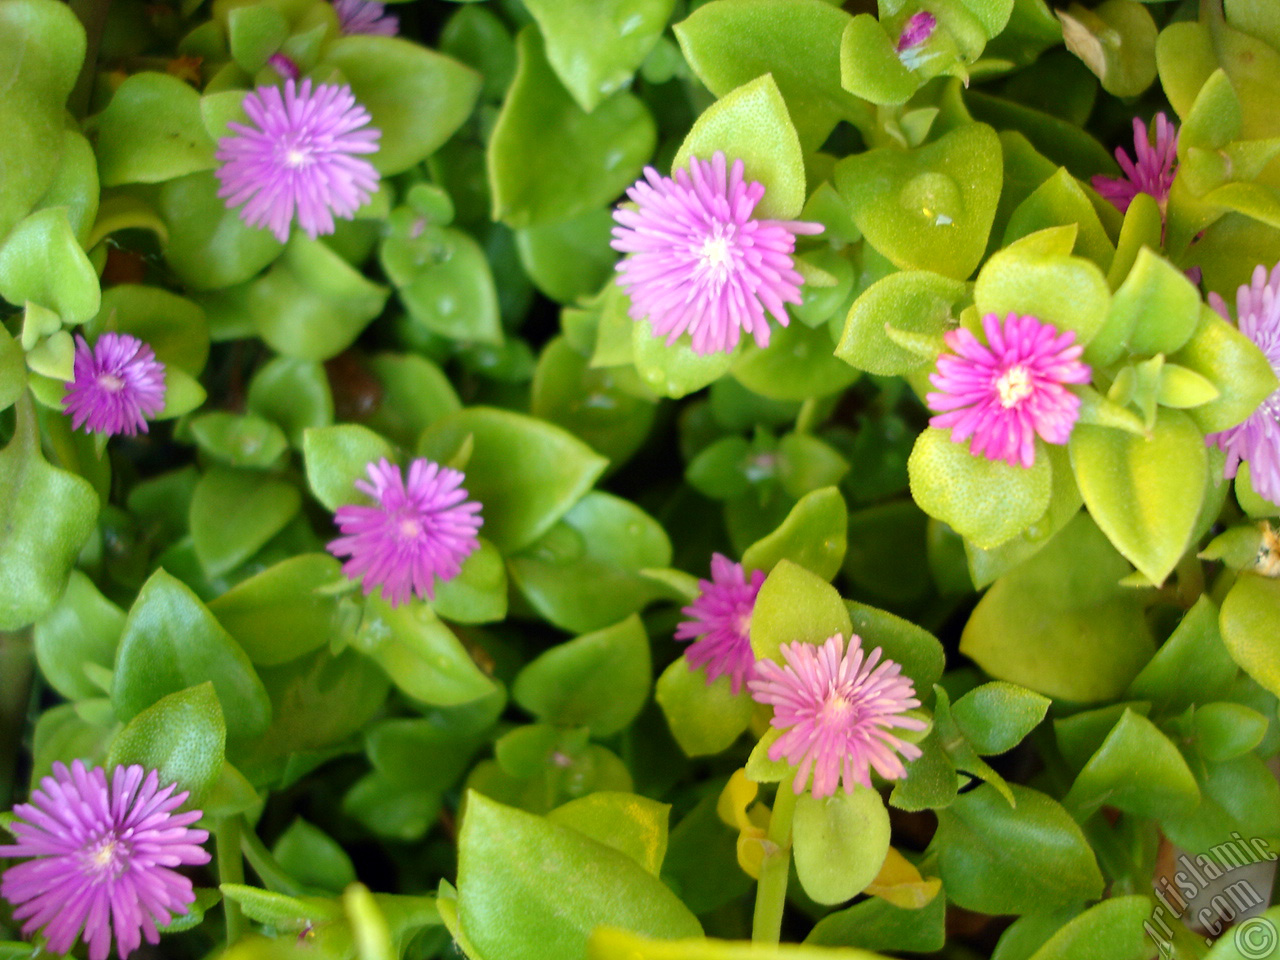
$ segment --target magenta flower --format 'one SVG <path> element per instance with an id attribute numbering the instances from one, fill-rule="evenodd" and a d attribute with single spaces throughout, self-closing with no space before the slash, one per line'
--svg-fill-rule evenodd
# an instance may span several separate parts
<path id="1" fill-rule="evenodd" d="M 159 362 L 150 346 L 132 335 L 108 332 L 101 335 L 92 349 L 82 336 L 77 336 L 73 367 L 73 380 L 67 384 L 63 402 L 64 411 L 72 417 L 73 428 L 109 435 L 132 435 L 148 431 L 147 417 L 156 417 L 163 409 L 166 390 L 163 364 Z"/>
<path id="2" fill-rule="evenodd" d="M 1249 463 L 1251 484 L 1259 495 L 1274 503 L 1280 503 L 1280 389 L 1267 397 L 1244 422 L 1230 429 L 1207 435 L 1206 443 L 1215 444 L 1227 454 L 1224 472 L 1226 479 L 1235 477 L 1241 460 Z M 1269 274 L 1261 264 L 1255 267 L 1251 285 L 1239 286 L 1236 301 L 1238 327 L 1265 355 L 1275 371 L 1280 375 L 1280 263 Z M 1226 303 L 1214 292 L 1209 295 L 1210 305 L 1225 318 L 1230 319 Z"/>
<path id="3" fill-rule="evenodd" d="M 357 155 L 376 152 L 380 131 L 366 127 L 372 117 L 356 102 L 349 85 L 320 84 L 313 89 L 309 78 L 299 84 L 286 79 L 283 97 L 278 87 L 260 87 L 244 96 L 243 107 L 254 126 L 229 122 L 233 135 L 220 139 L 215 157 L 220 164 L 216 172 L 221 184 L 218 194 L 231 208 L 244 203 L 240 218 L 253 227 L 268 227 L 281 243 L 287 241 L 294 216 L 308 237 L 334 233 L 334 214 L 349 220 L 378 188 L 379 174 L 372 164 Z"/>
<path id="4" fill-rule="evenodd" d="M 1177 130 L 1162 111 L 1155 118 L 1156 139 L 1154 146 L 1150 142 L 1148 128 L 1139 117 L 1133 119 L 1135 163 L 1123 148 L 1116 148 L 1115 156 L 1124 173 L 1121 177 L 1116 178 L 1099 175 L 1092 176 L 1091 183 L 1097 192 L 1124 213 L 1138 193 L 1147 193 L 1156 199 L 1163 214 L 1175 175 L 1177 162 Z"/>
<path id="5" fill-rule="evenodd" d="M 711 559 L 711 580 L 699 580 L 700 593 L 693 603 L 681 610 L 690 618 L 677 625 L 674 639 L 682 641 L 699 638 L 687 648 L 685 655 L 691 669 L 706 668 L 708 686 L 722 675 L 730 675 L 733 694 L 738 694 L 752 670 L 755 660 L 749 637 L 750 620 L 756 597 L 765 578 L 764 571 L 753 571 L 749 584 L 742 566 L 716 552 Z"/>
<path id="6" fill-rule="evenodd" d="M 42 930 L 52 954 L 61 955 L 71 950 L 83 930 L 91 960 L 106 960 L 114 933 L 119 960 L 140 946 L 143 934 L 152 945 L 159 941 L 158 928 L 187 913 L 195 898 L 191 881 L 172 868 L 207 863 L 211 856 L 200 846 L 209 836 L 205 830 L 188 828 L 202 816 L 199 810 L 175 813 L 189 794 L 176 792 L 176 783 L 159 790 L 158 774 L 137 765 L 115 767 L 109 784 L 102 768 L 87 769 L 79 759 L 69 769 L 60 762 L 32 793 L 31 802 L 13 808 L 17 818 L 9 828 L 19 842 L 0 847 L 0 856 L 34 858 L 7 870 L 0 881 L 0 894 L 15 905 L 14 918 L 24 919 L 23 936 Z"/>
<path id="7" fill-rule="evenodd" d="M 395 15 L 385 13 L 385 4 L 374 0 L 334 0 L 333 5 L 338 17 L 341 32 L 345 35 L 365 34 L 370 35 L 394 36 L 398 33 L 399 21 Z"/>
<path id="8" fill-rule="evenodd" d="M 301 72 L 296 62 L 286 54 L 276 53 L 269 56 L 267 62 L 283 79 L 298 81 Z"/>
<path id="9" fill-rule="evenodd" d="M 419 597 L 434 598 L 435 580 L 447 581 L 457 576 L 465 559 L 480 546 L 476 534 L 482 524 L 480 503 L 467 500 L 463 473 L 419 457 L 410 464 L 407 486 L 398 467 L 384 458 L 367 466 L 370 482 L 356 480 L 355 487 L 375 500 L 377 506 L 339 506 L 334 518 L 343 536 L 328 544 L 328 550 L 337 557 L 348 557 L 342 568 L 348 578 L 361 580 L 365 595 L 380 585 L 382 595 L 393 607 L 408 600 L 411 592 Z"/>
<path id="10" fill-rule="evenodd" d="M 1030 315 L 1009 314 L 1003 324 L 995 314 L 987 314 L 982 321 L 988 344 L 984 345 L 964 327 L 946 333 L 944 340 L 953 353 L 940 355 L 930 381 L 937 390 L 926 395 L 927 404 L 937 415 L 930 419 L 931 426 L 952 429 L 951 439 L 959 443 L 971 437 L 970 453 L 1028 468 L 1034 463 L 1036 433 L 1048 443 L 1065 444 L 1079 415 L 1080 400 L 1063 385 L 1089 382 L 1091 369 L 1078 360 L 1083 348 L 1074 344 L 1074 331 L 1059 334 L 1055 327 Z"/>
<path id="11" fill-rule="evenodd" d="M 932 36 L 937 24 L 936 16 L 927 11 L 922 11 L 913 15 L 904 26 L 899 38 L 896 48 L 899 54 L 919 46 L 924 43 Z"/>
<path id="12" fill-rule="evenodd" d="M 761 183 L 744 181 L 744 163 L 739 158 L 728 171 L 724 153 L 717 151 L 709 162 L 690 157 L 689 171 L 677 170 L 673 181 L 650 167 L 626 193 L 638 208 L 619 207 L 614 213 L 613 249 L 630 255 L 618 263 L 618 280 L 631 297 L 630 315 L 635 321 L 649 319 L 655 336 L 665 336 L 668 345 L 688 331 L 695 353 L 730 352 L 737 346 L 742 329 L 751 334 L 759 346 L 768 346 L 770 331 L 766 311 L 785 327 L 789 322 L 784 303 L 800 304 L 802 276 L 794 269 L 793 253 L 796 235 L 821 233 L 821 224 L 757 219 L 751 214 L 766 191 Z"/>
<path id="13" fill-rule="evenodd" d="M 905 777 L 905 769 L 895 750 L 908 760 L 921 756 L 921 749 L 888 732 L 895 728 L 920 731 L 928 726 L 924 720 L 904 715 L 906 711 L 920 706 L 911 679 L 901 676 L 901 665 L 886 658 L 882 663 L 880 647 L 864 658 L 860 637 L 852 635 L 847 652 L 843 637 L 837 633 L 820 646 L 801 642 L 780 645 L 785 667 L 765 658 L 756 663 L 755 676 L 747 684 L 755 701 L 775 707 L 771 725 L 785 732 L 769 747 L 768 758 L 799 767 L 792 787 L 797 794 L 803 792 L 813 774 L 812 790 L 814 798 L 830 797 L 841 783 L 846 793 L 852 793 L 854 783 L 870 788 L 869 768 L 873 767 L 886 780 Z"/>

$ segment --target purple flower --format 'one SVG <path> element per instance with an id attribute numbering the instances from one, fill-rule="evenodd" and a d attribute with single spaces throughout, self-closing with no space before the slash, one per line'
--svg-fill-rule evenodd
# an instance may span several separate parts
<path id="1" fill-rule="evenodd" d="M 260 87 L 244 96 L 243 107 L 254 126 L 231 122 L 227 126 L 235 134 L 220 139 L 215 157 L 221 164 L 216 172 L 221 184 L 218 194 L 231 208 L 245 203 L 240 215 L 248 225 L 269 228 L 280 242 L 287 241 L 295 211 L 300 226 L 311 239 L 334 232 L 334 214 L 349 220 L 378 188 L 379 174 L 372 164 L 356 155 L 376 152 L 380 131 L 366 127 L 372 117 L 356 102 L 349 85 L 320 84 L 313 89 L 309 78 L 299 84 L 286 79 L 283 97 L 278 87 Z"/>
<path id="2" fill-rule="evenodd" d="M 899 54 L 925 43 L 932 36 L 937 24 L 936 16 L 927 11 L 922 11 L 913 15 L 904 26 L 899 38 L 896 48 Z"/>
<path id="3" fill-rule="evenodd" d="M 1080 400 L 1063 385 L 1089 382 L 1091 369 L 1078 360 L 1083 348 L 1074 344 L 1074 332 L 1059 333 L 1055 327 L 1030 315 L 1009 314 L 1003 324 L 994 313 L 983 317 L 986 346 L 964 327 L 946 333 L 944 340 L 953 353 L 940 355 L 930 381 L 937 390 L 926 395 L 927 404 L 937 415 L 930 419 L 931 426 L 952 429 L 951 439 L 959 443 L 971 437 L 970 453 L 1028 468 L 1034 464 L 1036 433 L 1048 443 L 1065 444 L 1079 414 Z"/>
<path id="4" fill-rule="evenodd" d="M 785 667 L 767 658 L 756 663 L 755 677 L 747 682 L 754 700 L 774 707 L 772 727 L 785 731 L 768 750 L 768 758 L 798 767 L 792 789 L 801 794 L 813 774 L 812 793 L 817 798 L 833 795 L 838 785 L 851 794 L 854 783 L 870 788 L 869 768 L 873 767 L 886 780 L 905 777 L 905 769 L 895 750 L 908 760 L 921 756 L 921 749 L 889 732 L 893 728 L 920 731 L 928 727 L 924 720 L 903 715 L 906 711 L 920 706 L 911 679 L 901 676 L 901 666 L 886 658 L 882 663 L 880 647 L 864 658 L 860 637 L 852 635 L 847 652 L 843 637 L 837 633 L 820 646 L 801 642 L 780 645 Z"/>
<path id="5" fill-rule="evenodd" d="M 795 235 L 821 233 L 821 224 L 755 219 L 752 212 L 766 191 L 762 183 L 744 181 L 744 164 L 739 158 L 728 171 L 724 153 L 717 151 L 709 162 L 690 157 L 689 171 L 677 170 L 673 181 L 650 167 L 626 193 L 638 208 L 619 207 L 614 213 L 613 248 L 629 255 L 618 264 L 618 282 L 631 297 L 630 316 L 635 320 L 649 319 L 655 336 L 665 336 L 668 344 L 689 331 L 695 353 L 730 352 L 737 346 L 741 330 L 751 333 L 760 347 L 768 345 L 770 332 L 766 311 L 785 327 L 789 322 L 784 303 L 800 303 L 802 276 L 794 268 Z"/>
<path id="6" fill-rule="evenodd" d="M 147 417 L 156 417 L 163 409 L 166 390 L 163 364 L 159 362 L 150 346 L 132 335 L 108 332 L 101 335 L 92 349 L 82 336 L 77 336 L 73 367 L 73 380 L 68 384 L 62 401 L 65 412 L 72 416 L 73 429 L 86 428 L 87 432 L 133 435 L 148 431 Z"/>
<path id="7" fill-rule="evenodd" d="M 1226 478 L 1235 478 L 1241 460 L 1249 463 L 1251 484 L 1259 495 L 1274 503 L 1280 503 L 1280 389 L 1266 398 L 1244 422 L 1230 429 L 1207 435 L 1206 443 L 1215 444 L 1227 454 L 1224 472 Z M 1251 285 L 1241 285 L 1237 291 L 1236 306 L 1238 328 L 1264 353 L 1274 370 L 1280 375 L 1280 263 L 1269 274 L 1261 264 L 1255 267 Z M 1209 293 L 1210 305 L 1226 319 L 1230 319 L 1226 303 L 1215 293 Z"/>
<path id="8" fill-rule="evenodd" d="M 286 54 L 276 53 L 268 57 L 267 63 L 283 78 L 287 80 L 297 80 L 300 76 L 300 70 L 296 62 Z"/>
<path id="9" fill-rule="evenodd" d="M 708 686 L 723 674 L 730 676 L 733 694 L 738 694 L 752 670 L 755 660 L 749 637 L 750 620 L 756 597 L 765 579 L 764 571 L 753 571 L 749 584 L 742 566 L 716 552 L 711 559 L 711 580 L 699 580 L 700 594 L 692 603 L 681 611 L 690 618 L 677 625 L 674 639 L 683 641 L 698 638 L 684 653 L 692 670 L 706 666 Z"/>
<path id="10" fill-rule="evenodd" d="M 202 816 L 199 810 L 175 813 L 189 794 L 175 793 L 176 783 L 159 790 L 158 772 L 136 765 L 115 767 L 109 786 L 102 768 L 88 769 L 77 759 L 69 770 L 60 762 L 32 793 L 31 802 L 14 807 L 17 818 L 9 829 L 19 842 L 0 847 L 0 856 L 34 858 L 7 870 L 0 881 L 0 893 L 15 906 L 14 918 L 24 919 L 23 935 L 42 930 L 52 954 L 68 953 L 83 930 L 91 960 L 104 960 L 109 952 L 113 931 L 120 960 L 140 945 L 143 933 L 152 945 L 160 941 L 157 928 L 186 913 L 195 898 L 191 881 L 171 868 L 208 863 L 210 856 L 200 845 L 209 837 L 206 831 L 188 827 Z"/>
<path id="11" fill-rule="evenodd" d="M 1177 160 L 1177 130 L 1162 111 L 1155 117 L 1156 139 L 1154 146 L 1150 142 L 1147 126 L 1139 117 L 1133 119 L 1135 163 L 1123 148 L 1116 148 L 1115 156 L 1125 175 L 1117 178 L 1095 175 L 1091 180 L 1094 189 L 1124 213 L 1138 193 L 1147 193 L 1156 199 L 1163 214 L 1175 175 Z"/>
<path id="12" fill-rule="evenodd" d="M 333 5 L 338 17 L 341 32 L 345 35 L 363 34 L 370 35 L 395 36 L 398 31 L 399 21 L 395 15 L 385 13 L 385 4 L 374 0 L 334 0 Z"/>
<path id="13" fill-rule="evenodd" d="M 337 557 L 348 557 L 342 568 L 348 578 L 361 580 L 366 595 L 379 585 L 383 596 L 393 607 L 408 600 L 411 592 L 419 597 L 434 598 L 434 580 L 447 581 L 457 576 L 465 559 L 480 546 L 476 534 L 482 524 L 480 503 L 467 500 L 463 473 L 419 457 L 410 464 L 407 485 L 398 466 L 384 459 L 366 466 L 371 482 L 356 480 L 355 487 L 375 500 L 377 506 L 340 506 L 334 518 L 343 536 L 328 544 L 328 550 Z"/>

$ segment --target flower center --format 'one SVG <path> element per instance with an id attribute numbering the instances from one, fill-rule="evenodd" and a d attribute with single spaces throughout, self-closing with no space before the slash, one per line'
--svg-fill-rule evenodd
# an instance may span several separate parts
<path id="1" fill-rule="evenodd" d="M 724 226 L 717 226 L 714 233 L 704 240 L 698 254 L 703 271 L 717 285 L 723 283 L 730 273 L 734 265 L 733 253 L 729 236 Z"/>
<path id="2" fill-rule="evenodd" d="M 1031 394 L 1033 390 L 1029 372 L 1025 366 L 1017 365 L 1004 372 L 997 380 L 995 385 L 1001 405 L 1007 409 L 1015 406 Z"/>
<path id="3" fill-rule="evenodd" d="M 838 727 L 849 726 L 853 719 L 857 709 L 854 703 L 840 693 L 834 691 L 827 696 L 818 713 L 818 719 L 823 725 Z"/>
<path id="4" fill-rule="evenodd" d="M 117 375 L 112 373 L 103 373 L 98 376 L 97 381 L 98 386 L 107 391 L 114 393 L 119 392 L 124 389 L 125 385 L 124 379 Z"/>
<path id="5" fill-rule="evenodd" d="M 91 874 L 103 876 L 118 876 L 123 870 L 128 852 L 126 847 L 115 834 L 108 834 L 87 851 L 86 865 Z"/>
<path id="6" fill-rule="evenodd" d="M 293 169 L 298 169 L 309 165 L 312 161 L 312 152 L 305 144 L 295 143 L 285 146 L 283 160 L 284 165 Z"/>
<path id="7" fill-rule="evenodd" d="M 399 519 L 397 531 L 400 541 L 411 541 L 418 540 L 422 534 L 422 525 L 418 518 L 411 516 L 404 516 Z"/>

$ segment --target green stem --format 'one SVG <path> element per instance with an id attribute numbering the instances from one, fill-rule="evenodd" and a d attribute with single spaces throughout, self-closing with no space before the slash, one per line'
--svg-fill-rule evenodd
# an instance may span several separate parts
<path id="1" fill-rule="evenodd" d="M 303 889 L 288 875 L 258 836 L 255 830 L 246 829 L 241 832 L 241 848 L 244 856 L 267 888 L 271 891 L 295 897 L 307 895 L 307 891 Z"/>
<path id="2" fill-rule="evenodd" d="M 797 797 L 788 782 L 779 785 L 767 833 L 768 846 L 761 865 L 753 921 L 752 941 L 756 943 L 777 944 L 780 940 L 782 917 L 784 912 L 790 864 L 792 820 Z"/>
<path id="3" fill-rule="evenodd" d="M 0 631 L 0 807 L 10 807 L 14 791 L 18 761 L 30 704 L 33 679 L 33 651 L 31 641 L 31 629 L 27 627 L 14 632 Z"/>
<path id="4" fill-rule="evenodd" d="M 85 27 L 86 39 L 86 51 L 81 70 L 67 104 L 68 108 L 76 118 L 83 119 L 89 112 L 92 91 L 97 71 L 98 54 L 106 26 L 111 0 L 70 0 L 70 6 Z"/>
<path id="5" fill-rule="evenodd" d="M 215 830 L 218 875 L 220 883 L 244 884 L 244 868 L 241 850 L 241 819 L 238 815 L 225 818 L 218 823 Z M 238 941 L 244 930 L 244 918 L 240 905 L 225 896 L 222 901 L 226 923 L 226 938 L 228 947 Z"/>

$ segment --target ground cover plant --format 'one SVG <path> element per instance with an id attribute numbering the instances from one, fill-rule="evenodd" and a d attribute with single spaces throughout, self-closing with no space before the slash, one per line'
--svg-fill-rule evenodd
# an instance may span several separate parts
<path id="1" fill-rule="evenodd" d="M 1251 865 L 1276 861 L 1280 823 L 1280 539 L 1280 7 L 1270 0 L 1108 0 L 1051 7 L 1043 0 L 412 0 L 0 0 L 0 696 L 0 955 L 325 960 L 812 960 L 914 955 L 1005 960 L 1255 960 L 1278 955 L 1279 908 Z"/>

